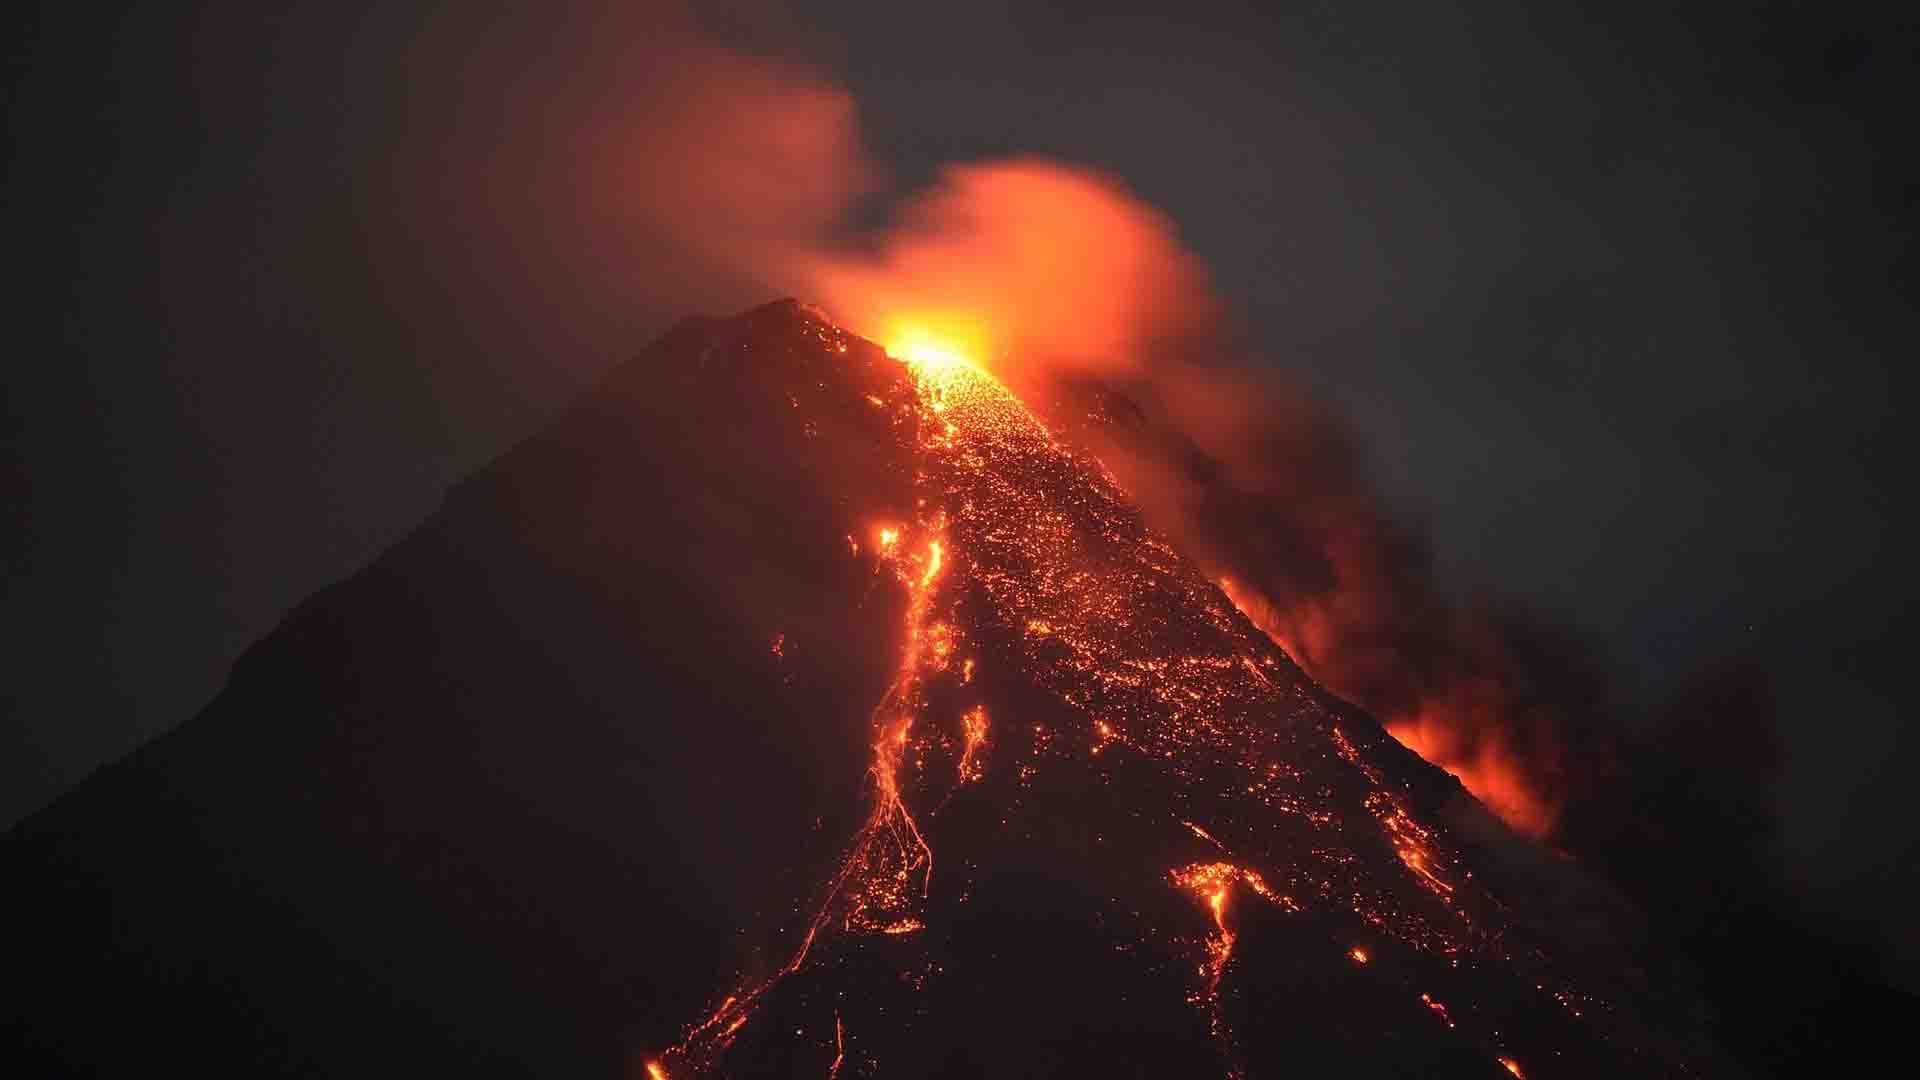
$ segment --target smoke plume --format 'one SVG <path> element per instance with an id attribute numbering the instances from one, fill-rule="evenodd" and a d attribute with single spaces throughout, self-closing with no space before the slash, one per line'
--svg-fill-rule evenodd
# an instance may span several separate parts
<path id="1" fill-rule="evenodd" d="M 950 168 L 933 190 L 909 199 L 894 223 L 855 255 L 818 254 L 803 263 L 811 292 L 852 327 L 889 345 L 924 333 L 988 365 L 1063 428 L 1088 442 L 1155 521 L 1204 564 L 1247 614 L 1323 684 L 1374 712 L 1403 743 L 1449 770 L 1511 825 L 1538 836 L 1550 833 L 1559 811 L 1607 756 L 1585 746 L 1577 769 L 1566 748 L 1600 684 L 1574 648 L 1545 647 L 1555 636 L 1490 602 L 1459 603 L 1436 583 L 1423 538 L 1396 518 L 1370 482 L 1365 454 L 1340 420 L 1254 358 L 1232 347 L 1222 310 L 1197 259 L 1182 247 L 1170 222 L 1109 178 L 1063 165 L 1026 159 Z M 1126 406 L 1106 424 L 1081 425 L 1087 404 L 1103 395 Z"/>
<path id="2" fill-rule="evenodd" d="M 912 331 L 941 338 L 1011 381 L 1028 386 L 1063 372 L 1140 373 L 1152 342 L 1192 336 L 1212 325 L 1218 314 L 1199 261 L 1181 247 L 1170 223 L 1113 181 L 1088 171 L 1032 158 L 949 167 L 931 190 L 909 198 L 888 228 L 857 255 L 822 253 L 806 259 L 800 276 L 837 317 L 881 341 Z"/>
<path id="3" fill-rule="evenodd" d="M 1127 391 L 1140 410 L 1133 438 L 1122 423 L 1100 451 L 1145 508 L 1203 564 L 1246 614 L 1322 684 L 1373 712 L 1402 743 L 1453 773 L 1508 823 L 1533 835 L 1548 835 L 1565 804 L 1581 798 L 1614 760 L 1603 735 L 1606 682 L 1579 643 L 1491 596 L 1457 596 L 1437 581 L 1425 537 L 1392 511 L 1372 483 L 1361 443 L 1336 416 L 1280 377 L 1237 364 L 1162 361 Z"/>
<path id="4" fill-rule="evenodd" d="M 1454 774 L 1514 826 L 1543 835 L 1591 767 L 1573 768 L 1567 747 L 1578 704 L 1592 699 L 1583 673 L 1491 606 L 1460 603 L 1435 583 L 1422 538 L 1397 519 L 1369 482 L 1365 456 L 1344 425 L 1256 358 L 1233 347 L 1227 312 L 1170 221 L 1109 176 L 1036 157 L 951 165 L 925 191 L 899 191 L 862 148 L 852 95 L 815 69 L 720 47 L 677 7 L 610 5 L 502 15 L 498 23 L 445 38 L 428 26 L 419 50 L 457 54 L 460 81 L 416 87 L 414 116 L 453 126 L 416 132 L 395 155 L 406 225 L 420 249 L 471 251 L 468 265 L 436 268 L 416 289 L 515 298 L 515 310 L 466 305 L 476 339 L 597 342 L 576 328 L 532 334 L 522 324 L 613 330 L 608 311 L 727 310 L 791 292 L 821 305 L 852 330 L 891 346 L 923 338 L 983 363 L 1070 433 L 1092 393 L 1120 393 L 1126 422 L 1080 430 L 1159 527 L 1173 535 L 1314 678 L 1377 714 L 1401 740 Z M 880 227 L 853 227 L 877 206 L 890 209 Z M 550 43 L 530 67 L 522 43 L 532 38 Z"/>

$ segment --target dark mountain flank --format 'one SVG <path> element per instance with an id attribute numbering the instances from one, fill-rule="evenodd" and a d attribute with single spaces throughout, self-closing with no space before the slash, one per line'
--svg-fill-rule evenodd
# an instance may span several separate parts
<path id="1" fill-rule="evenodd" d="M 990 376 L 963 363 L 905 363 L 786 301 L 726 321 L 692 320 L 674 329 L 548 428 L 454 490 L 438 514 L 359 574 L 314 596 L 246 654 L 207 709 L 5 835 L 9 1045 L 35 1075 L 181 1068 L 275 1074 L 970 1076 L 974 1075 L 1511 1076 L 1719 1075 L 1691 998 L 1610 893 L 1485 815 L 1450 779 L 1313 683 L 1140 515 L 1094 457 L 1046 428 Z"/>

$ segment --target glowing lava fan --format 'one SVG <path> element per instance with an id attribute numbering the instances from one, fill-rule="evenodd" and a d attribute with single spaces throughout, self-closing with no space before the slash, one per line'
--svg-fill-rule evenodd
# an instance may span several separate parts
<path id="1" fill-rule="evenodd" d="M 298 1073 L 417 1070 L 636 1076 L 1307 1075 L 1613 1076 L 1717 1074 L 1688 997 L 1670 986 L 1604 894 L 1464 802 L 1458 785 L 1316 686 L 1134 509 L 1096 460 L 1060 440 L 990 374 L 931 343 L 887 352 L 785 302 L 726 321 L 686 322 L 552 426 L 455 491 L 440 514 L 358 576 L 313 598 L 251 652 L 207 712 L 8 834 L 14 924 L 40 927 L 17 969 L 33 992 L 12 1010 L 24 1047 L 64 1067 L 109 1067 L 171 1059 Z M 126 1026 L 111 1044 L 96 1037 L 104 1015 Z"/>

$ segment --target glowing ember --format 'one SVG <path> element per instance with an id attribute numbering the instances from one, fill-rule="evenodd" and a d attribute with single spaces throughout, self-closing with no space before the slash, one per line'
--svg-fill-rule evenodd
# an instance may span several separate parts
<path id="1" fill-rule="evenodd" d="M 984 706 L 977 706 L 963 715 L 962 724 L 964 748 L 958 767 L 959 778 L 962 783 L 979 781 L 985 773 L 976 760 L 977 753 L 986 740 L 988 728 L 987 714 Z"/>
<path id="2" fill-rule="evenodd" d="M 1507 1069 L 1513 1076 L 1522 1078 L 1524 1080 L 1524 1076 L 1517 1062 L 1511 1058 L 1502 1057 L 1498 1059 L 1501 1065 Z"/>
<path id="3" fill-rule="evenodd" d="M 838 1011 L 835 1013 L 835 1056 L 830 1064 L 828 1074 L 829 1080 L 837 1077 L 844 1062 L 844 1028 Z"/>

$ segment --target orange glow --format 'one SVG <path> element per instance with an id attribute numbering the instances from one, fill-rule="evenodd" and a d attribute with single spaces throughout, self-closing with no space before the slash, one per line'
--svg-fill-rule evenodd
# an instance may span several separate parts
<path id="1" fill-rule="evenodd" d="M 1232 887 L 1236 882 L 1243 884 L 1258 896 L 1272 902 L 1279 902 L 1258 873 L 1227 862 L 1197 863 L 1174 871 L 1170 875 L 1174 884 L 1193 893 L 1205 903 L 1212 917 L 1217 932 L 1208 945 L 1212 960 L 1210 967 L 1210 987 L 1217 982 L 1231 954 L 1236 936 L 1227 924 L 1226 915 Z"/>
<path id="2" fill-rule="evenodd" d="M 881 248 L 870 258 L 820 257 L 809 266 L 810 288 L 844 323 L 926 374 L 964 365 L 995 366 L 1002 357 L 1017 354 L 1026 362 L 1104 369 L 1133 365 L 1146 345 L 1213 311 L 1201 265 L 1181 247 L 1170 222 L 1106 177 L 1032 160 L 949 168 L 935 189 L 909 205 Z M 1022 371 L 995 371 L 1000 377 L 1022 382 Z"/>
<path id="3" fill-rule="evenodd" d="M 1310 646 L 1309 635 L 1303 635 L 1298 627 L 1275 607 L 1250 589 L 1239 584 L 1231 578 L 1222 576 L 1216 579 L 1215 583 L 1241 613 L 1311 675 L 1316 675 L 1312 661 L 1317 652 Z"/>
<path id="4" fill-rule="evenodd" d="M 835 1056 L 830 1064 L 828 1076 L 829 1080 L 834 1080 L 838 1075 L 844 1061 L 844 1029 L 840 1014 L 836 1010 L 835 1017 Z"/>
<path id="5" fill-rule="evenodd" d="M 1514 828 L 1534 836 L 1546 836 L 1552 829 L 1555 817 L 1552 807 L 1533 788 L 1522 771 L 1497 741 L 1484 741 L 1473 747 L 1462 746 L 1452 733 L 1457 726 L 1437 707 L 1425 710 L 1408 721 L 1389 722 L 1386 729 L 1401 744 L 1455 776 L 1476 797 Z"/>
<path id="6" fill-rule="evenodd" d="M 1524 1079 L 1524 1075 L 1518 1063 L 1512 1058 L 1503 1057 L 1498 1059 L 1501 1065 L 1507 1069 L 1513 1076 Z"/>
<path id="7" fill-rule="evenodd" d="M 658 1062 L 648 1061 L 645 1066 L 649 1080 L 669 1080 L 669 1075 L 665 1070 Z"/>
<path id="8" fill-rule="evenodd" d="M 1555 808 L 1507 748 L 1498 724 L 1499 699 L 1486 687 L 1447 688 L 1427 695 L 1410 715 L 1382 717 L 1390 734 L 1405 747 L 1455 776 L 1466 789 L 1514 829 L 1539 838 L 1551 833 L 1556 817 Z M 1350 673 L 1342 661 L 1342 632 L 1336 611 L 1309 604 L 1286 612 L 1232 578 L 1221 577 L 1215 581 L 1237 609 L 1316 679 L 1323 680 L 1335 691 L 1351 697 Z"/>
<path id="9" fill-rule="evenodd" d="M 1231 956 L 1236 936 L 1226 923 L 1225 915 L 1229 889 L 1235 876 L 1241 871 L 1227 862 L 1197 865 L 1173 872 L 1172 878 L 1175 884 L 1194 892 L 1206 905 L 1212 917 L 1216 932 L 1208 941 L 1210 963 L 1204 970 L 1208 976 L 1208 993 L 1213 994 Z"/>
<path id="10" fill-rule="evenodd" d="M 978 366 L 973 356 L 983 355 L 987 344 L 984 336 L 970 319 L 949 317 L 944 319 L 890 320 L 888 331 L 879 339 L 888 354 L 905 362 L 923 383 L 937 385 L 958 370 Z"/>
<path id="11" fill-rule="evenodd" d="M 1172 871 L 1170 877 L 1175 885 L 1190 892 L 1204 903 L 1211 917 L 1214 929 L 1205 942 L 1207 962 L 1198 970 L 1206 979 L 1204 993 L 1189 1000 L 1210 1006 L 1212 1031 L 1216 1037 L 1231 1042 L 1220 1000 L 1219 985 L 1232 958 L 1238 935 L 1227 922 L 1233 886 L 1237 883 L 1244 885 L 1257 896 L 1290 911 L 1297 910 L 1288 898 L 1276 896 L 1257 872 L 1226 861 L 1194 864 Z M 1202 831 L 1189 823 L 1188 827 L 1203 835 Z"/>
<path id="12" fill-rule="evenodd" d="M 1183 822 L 1186 826 L 1195 836 L 1208 842 L 1216 847 L 1221 847 L 1219 841 L 1206 830 L 1200 826 L 1191 822 Z"/>
<path id="13" fill-rule="evenodd" d="M 1358 946 L 1350 950 L 1349 954 L 1352 959 L 1358 963 L 1364 965 L 1370 961 L 1366 951 Z"/>
<path id="14" fill-rule="evenodd" d="M 977 706 L 962 715 L 962 728 L 964 740 L 963 752 L 958 766 L 959 782 L 964 783 L 980 780 L 985 773 L 976 762 L 977 752 L 986 740 L 988 729 L 988 719 L 984 706 Z"/>

